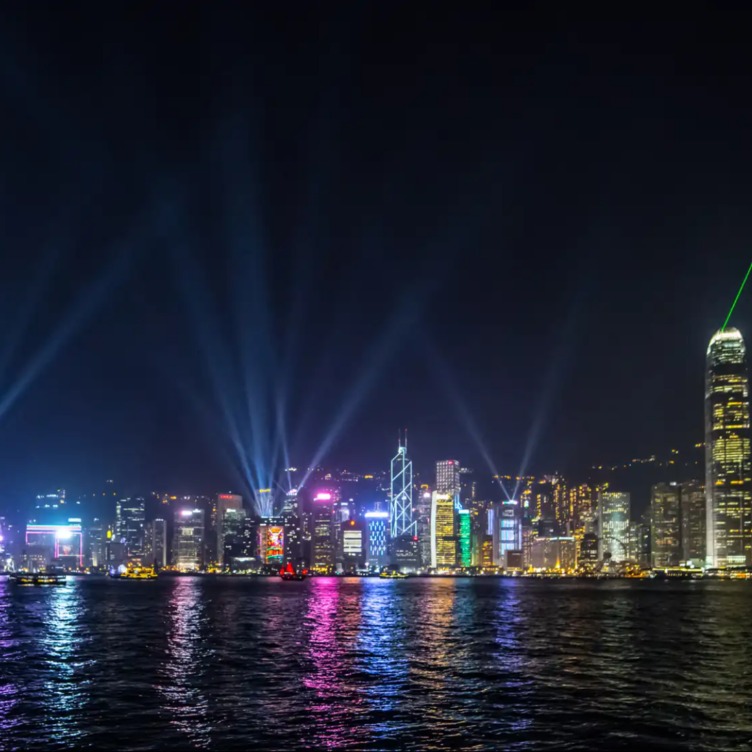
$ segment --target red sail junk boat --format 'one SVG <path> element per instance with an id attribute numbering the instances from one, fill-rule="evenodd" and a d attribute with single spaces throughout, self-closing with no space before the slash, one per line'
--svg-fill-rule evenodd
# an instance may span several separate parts
<path id="1" fill-rule="evenodd" d="M 284 580 L 304 580 L 308 574 L 308 570 L 304 568 L 297 568 L 293 567 L 292 563 L 288 561 L 286 565 L 279 569 L 279 576 Z"/>

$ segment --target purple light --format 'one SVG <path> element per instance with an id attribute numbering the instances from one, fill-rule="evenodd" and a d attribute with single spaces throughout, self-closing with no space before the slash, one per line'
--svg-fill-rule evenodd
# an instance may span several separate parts
<path id="1" fill-rule="evenodd" d="M 194 511 L 187 509 L 185 509 L 181 511 L 181 516 L 185 517 L 192 516 L 193 512 Z"/>
<path id="2" fill-rule="evenodd" d="M 314 501 L 328 501 L 332 499 L 332 494 L 327 492 L 320 492 L 314 497 Z"/>

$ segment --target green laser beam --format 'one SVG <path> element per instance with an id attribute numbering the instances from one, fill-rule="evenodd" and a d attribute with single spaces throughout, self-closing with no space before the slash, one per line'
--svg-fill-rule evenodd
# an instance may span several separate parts
<path id="1" fill-rule="evenodd" d="M 741 294 L 752 271 L 752 262 L 750 265 L 733 302 L 723 325 L 720 331 L 724 331 L 728 323 L 738 301 Z"/>

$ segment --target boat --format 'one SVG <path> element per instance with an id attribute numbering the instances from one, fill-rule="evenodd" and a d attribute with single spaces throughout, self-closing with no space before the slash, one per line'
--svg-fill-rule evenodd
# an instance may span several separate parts
<path id="1" fill-rule="evenodd" d="M 407 574 L 395 569 L 385 568 L 380 572 L 379 577 L 385 579 L 402 579 L 407 578 Z"/>
<path id="2" fill-rule="evenodd" d="M 148 580 L 152 580 L 157 578 L 158 574 L 153 566 L 143 566 L 130 563 L 126 566 L 121 566 L 116 569 L 114 568 L 110 569 L 108 576 L 115 579 Z"/>
<path id="3" fill-rule="evenodd" d="M 279 575 L 284 581 L 299 580 L 297 581 L 304 580 L 308 575 L 308 570 L 304 568 L 294 567 L 290 561 L 284 566 L 279 569 Z"/>
<path id="4" fill-rule="evenodd" d="M 67 577 L 65 572 L 61 567 L 49 566 L 39 572 L 12 572 L 9 576 L 10 580 L 16 584 L 20 585 L 43 586 L 65 586 L 67 583 Z"/>

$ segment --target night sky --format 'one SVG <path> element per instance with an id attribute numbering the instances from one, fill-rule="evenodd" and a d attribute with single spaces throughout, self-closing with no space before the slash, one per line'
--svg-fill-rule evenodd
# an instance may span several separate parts
<path id="1" fill-rule="evenodd" d="M 686 448 L 702 440 L 704 355 L 708 339 L 722 323 L 752 255 L 752 69 L 749 16 L 687 3 L 672 17 L 573 16 L 553 6 L 531 5 L 526 13 L 502 13 L 501 4 L 351 3 L 235 3 L 34 3 L 7 3 L 0 11 L 0 83 L 3 137 L 0 141 L 0 503 L 61 485 L 83 491 L 113 477 L 121 488 L 206 492 L 242 486 L 242 464 L 231 440 L 233 424 L 254 462 L 253 425 L 275 446 L 281 422 L 293 464 L 321 463 L 363 471 L 385 469 L 403 425 L 419 470 L 448 455 L 485 471 L 484 451 L 499 470 L 576 473 L 592 464 Z M 740 301 L 733 322 L 752 342 L 752 288 Z"/>

